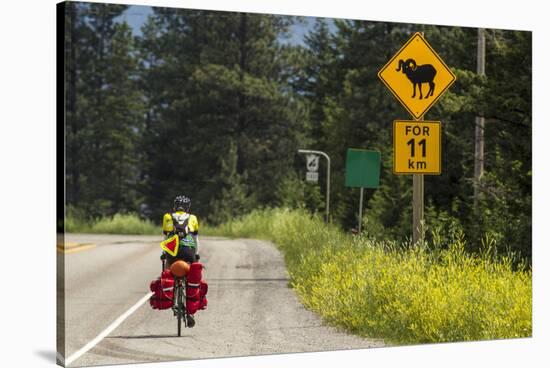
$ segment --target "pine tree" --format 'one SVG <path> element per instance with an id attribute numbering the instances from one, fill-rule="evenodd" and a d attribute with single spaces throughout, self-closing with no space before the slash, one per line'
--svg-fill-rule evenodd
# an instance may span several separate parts
<path id="1" fill-rule="evenodd" d="M 139 199 L 136 192 L 139 156 L 136 147 L 137 138 L 141 132 L 143 113 L 141 106 L 141 94 L 136 85 L 134 72 L 137 65 L 133 55 L 133 46 L 131 32 L 128 25 L 114 20 L 128 7 L 120 5 L 90 4 L 71 4 L 72 11 L 67 17 L 75 24 L 68 36 L 71 40 L 67 50 L 71 57 L 68 66 L 69 74 L 67 117 L 67 136 L 69 176 L 68 181 L 68 192 L 72 194 L 68 202 L 79 207 L 88 217 L 111 215 L 118 212 L 133 212 L 137 210 Z"/>
<path id="2" fill-rule="evenodd" d="M 155 58 L 164 62 L 160 65 L 150 67 L 147 73 L 172 82 L 162 84 L 164 101 L 159 101 L 154 108 L 158 113 L 150 127 L 153 137 L 148 144 L 163 148 L 154 154 L 150 175 L 152 194 L 150 198 L 166 204 L 176 190 L 188 192 L 194 199 L 195 209 L 205 215 L 213 214 L 213 210 L 223 211 L 219 193 L 231 193 L 231 186 L 221 174 L 223 159 L 230 151 L 230 147 L 235 147 L 236 175 L 244 180 L 240 185 L 245 195 L 241 204 L 247 211 L 260 204 L 268 205 L 276 200 L 272 185 L 281 179 L 288 167 L 292 165 L 302 131 L 304 113 L 299 101 L 289 89 L 285 80 L 281 80 L 281 74 L 285 67 L 285 60 L 279 58 L 283 48 L 278 37 L 286 32 L 290 21 L 288 17 L 182 10 L 177 11 L 157 9 L 151 24 L 158 23 L 163 30 L 157 38 L 161 46 L 154 50 Z M 254 200 L 247 199 L 254 188 Z M 235 203 L 226 202 L 228 207 L 234 207 Z M 157 213 L 161 211 L 160 204 Z"/>

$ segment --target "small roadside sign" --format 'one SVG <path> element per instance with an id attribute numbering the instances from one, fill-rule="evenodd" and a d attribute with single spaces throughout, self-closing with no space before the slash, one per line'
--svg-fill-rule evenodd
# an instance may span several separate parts
<path id="1" fill-rule="evenodd" d="M 317 155 L 310 154 L 306 156 L 307 164 L 307 169 L 308 171 L 317 172 L 319 167 L 319 156 Z"/>
<path id="2" fill-rule="evenodd" d="M 416 32 L 379 72 L 378 76 L 399 101 L 415 119 L 420 119 L 435 103 L 454 82 L 456 78 L 452 72 L 419 32 Z"/>
<path id="3" fill-rule="evenodd" d="M 318 182 L 318 172 L 317 172 L 319 168 L 319 156 L 314 154 L 308 154 L 306 157 L 306 167 L 308 171 L 306 173 L 306 180 L 307 182 L 316 183 Z"/>
<path id="4" fill-rule="evenodd" d="M 360 149 L 347 149 L 346 165 L 345 186 L 350 187 L 375 188 L 379 188 L 380 166 L 380 152 Z"/>
<path id="5" fill-rule="evenodd" d="M 326 167 L 327 173 L 325 185 L 326 185 L 326 222 L 329 223 L 331 218 L 329 217 L 330 211 L 330 188 L 331 178 L 330 174 L 331 164 L 330 158 L 325 152 L 316 150 L 303 149 L 299 149 L 298 153 L 308 155 L 306 164 L 306 168 L 310 167 L 316 170 L 309 170 L 306 174 L 306 181 L 311 182 L 318 183 L 318 175 L 317 171 L 319 167 L 319 157 L 322 156 L 326 159 Z M 312 158 L 309 154 L 314 156 L 317 158 Z"/>
<path id="6" fill-rule="evenodd" d="M 378 188 L 379 186 L 381 155 L 379 151 L 373 151 L 361 149 L 347 149 L 346 164 L 345 185 L 348 187 L 360 187 L 360 193 L 358 217 L 358 233 L 361 233 L 363 218 L 363 198 L 364 188 Z"/>
<path id="7" fill-rule="evenodd" d="M 318 182 L 318 172 L 306 172 L 306 181 L 316 183 Z"/>
<path id="8" fill-rule="evenodd" d="M 395 174 L 418 174 L 441 175 L 441 123 L 438 121 L 421 121 L 395 120 L 393 128 L 394 157 L 393 164 L 393 170 Z"/>

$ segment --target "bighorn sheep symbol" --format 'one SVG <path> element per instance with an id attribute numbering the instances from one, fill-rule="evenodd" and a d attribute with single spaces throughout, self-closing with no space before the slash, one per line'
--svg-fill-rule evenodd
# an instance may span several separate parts
<path id="1" fill-rule="evenodd" d="M 435 84 L 433 80 L 436 74 L 436 70 L 432 64 L 419 65 L 417 66 L 415 59 L 408 59 L 405 61 L 399 59 L 398 69 L 395 71 L 402 71 L 413 84 L 413 93 L 412 98 L 415 98 L 416 94 L 416 85 L 418 85 L 419 92 L 420 94 L 419 98 L 422 99 L 423 98 L 422 91 L 422 83 L 428 83 L 430 88 L 427 95 L 425 97 L 433 96 Z"/>

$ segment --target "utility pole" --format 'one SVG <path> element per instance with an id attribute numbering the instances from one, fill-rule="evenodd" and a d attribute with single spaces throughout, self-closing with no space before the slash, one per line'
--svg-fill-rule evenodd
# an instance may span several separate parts
<path id="1" fill-rule="evenodd" d="M 484 169 L 484 133 L 485 119 L 481 110 L 475 120 L 475 147 L 474 170 L 474 208 L 477 212 L 479 197 L 479 192 L 480 180 L 483 175 Z M 481 76 L 485 76 L 485 33 L 483 28 L 478 28 L 477 59 L 477 74 Z"/>

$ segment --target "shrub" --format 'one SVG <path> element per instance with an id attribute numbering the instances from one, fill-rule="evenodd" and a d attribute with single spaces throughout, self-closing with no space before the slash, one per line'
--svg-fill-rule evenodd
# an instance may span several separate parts
<path id="1" fill-rule="evenodd" d="M 65 231 L 70 232 L 95 233 L 116 234 L 131 234 L 152 235 L 161 234 L 160 224 L 156 225 L 150 221 L 141 219 L 135 214 L 116 214 L 112 217 L 106 217 L 95 220 L 89 220 L 87 221 L 80 218 L 71 216 L 69 214 L 65 220 Z"/>

